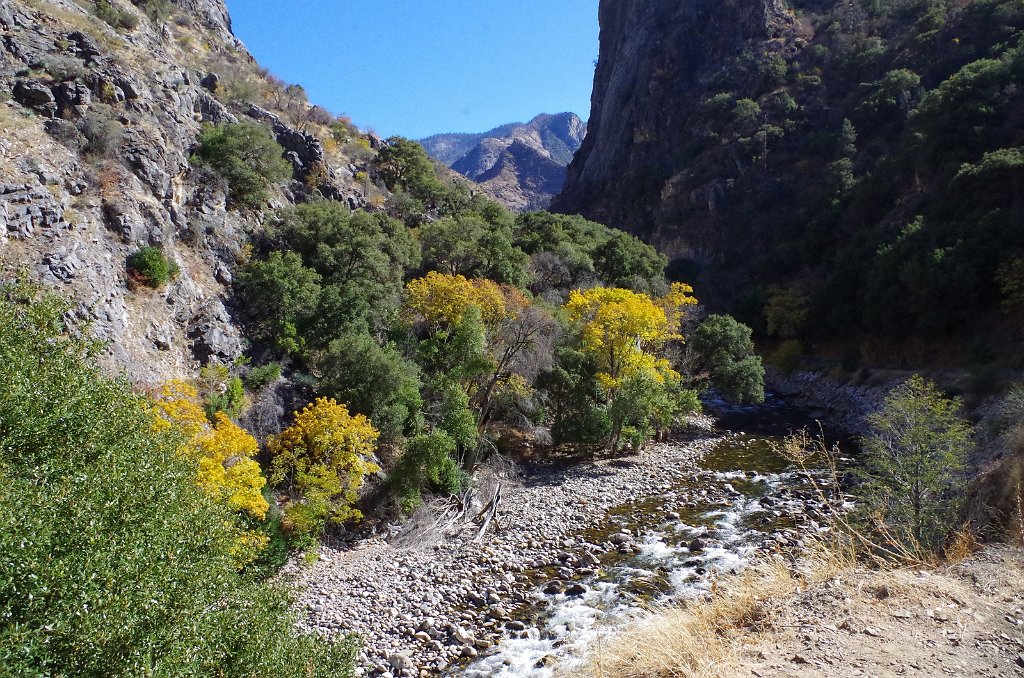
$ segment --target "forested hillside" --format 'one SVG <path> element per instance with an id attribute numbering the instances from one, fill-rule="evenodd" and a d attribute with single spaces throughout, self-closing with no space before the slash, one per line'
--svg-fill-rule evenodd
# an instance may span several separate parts
<path id="1" fill-rule="evenodd" d="M 6 386 L 0 396 L 0 544 L 0 675 L 349 675 L 356 645 L 343 638 L 331 643 L 296 633 L 288 593 L 265 582 L 298 550 L 315 559 L 323 541 L 358 532 L 368 514 L 379 522 L 409 515 L 428 497 L 466 497 L 478 466 L 499 451 L 592 455 L 634 452 L 700 408 L 696 393 L 712 383 L 734 401 L 761 401 L 763 372 L 746 327 L 725 316 L 703 317 L 690 285 L 665 281 L 665 258 L 635 237 L 576 216 L 512 212 L 431 160 L 420 145 L 398 136 L 383 140 L 308 102 L 304 90 L 261 69 L 231 32 L 227 10 L 219 1 L 21 0 L 0 6 L 0 172 L 0 347 Z"/>
<path id="2" fill-rule="evenodd" d="M 624 228 L 661 247 L 672 259 L 672 271 L 699 283 L 716 305 L 730 309 L 762 333 L 836 347 L 851 359 L 892 363 L 940 358 L 927 347 L 942 347 L 945 358 L 963 363 L 997 355 L 1014 363 L 1022 282 L 1022 100 L 1024 4 L 1016 0 L 896 0 L 760 2 L 754 7 L 696 1 L 684 3 L 602 4 L 602 43 L 589 133 L 556 206 Z M 644 43 L 661 45 L 646 53 Z"/>

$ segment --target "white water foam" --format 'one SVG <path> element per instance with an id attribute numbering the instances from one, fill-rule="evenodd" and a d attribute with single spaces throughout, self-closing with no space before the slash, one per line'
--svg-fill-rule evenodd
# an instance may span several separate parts
<path id="1" fill-rule="evenodd" d="M 648 531 L 639 544 L 639 553 L 631 562 L 610 568 L 615 581 L 587 582 L 589 589 L 582 597 L 569 597 L 562 594 L 536 596 L 550 603 L 542 631 L 529 630 L 526 638 L 505 638 L 493 651 L 458 674 L 470 678 L 551 678 L 556 663 L 563 671 L 579 665 L 602 637 L 613 635 L 625 622 L 644 613 L 639 600 L 621 588 L 626 582 L 661 577 L 667 571 L 670 590 L 655 601 L 663 603 L 693 598 L 710 589 L 711 583 L 717 576 L 740 571 L 748 562 L 756 547 L 750 542 L 757 531 L 741 527 L 741 520 L 762 508 L 756 500 L 738 494 L 725 508 L 705 513 L 703 517 L 714 521 L 714 539 L 698 552 L 692 554 L 688 548 L 672 546 L 664 536 L 687 532 L 693 537 L 707 535 L 708 528 L 679 523 L 663 525 L 662 531 Z M 712 475 L 720 481 L 742 478 L 777 487 L 788 474 L 750 475 L 744 472 L 723 472 Z"/>

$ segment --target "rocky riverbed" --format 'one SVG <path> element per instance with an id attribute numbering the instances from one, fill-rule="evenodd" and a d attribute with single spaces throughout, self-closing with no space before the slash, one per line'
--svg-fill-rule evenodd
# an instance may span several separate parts
<path id="1" fill-rule="evenodd" d="M 802 532 L 827 510 L 800 481 L 800 475 L 768 451 L 768 438 L 733 432 L 704 431 L 671 443 L 656 444 L 635 455 L 573 466 L 526 469 L 521 483 L 507 488 L 494 528 L 478 541 L 476 524 L 456 524 L 442 540 L 401 547 L 382 539 L 365 540 L 346 548 L 323 548 L 315 565 L 288 568 L 300 593 L 307 629 L 330 634 L 358 633 L 364 644 L 358 674 L 391 677 L 447 674 L 473 676 L 550 675 L 552 664 L 572 660 L 599 631 L 649 604 L 700 593 L 718 574 L 738 569 L 759 551 L 798 547 Z"/>

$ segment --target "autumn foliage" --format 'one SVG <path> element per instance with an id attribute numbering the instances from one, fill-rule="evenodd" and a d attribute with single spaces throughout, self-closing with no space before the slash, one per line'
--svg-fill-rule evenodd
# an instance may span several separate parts
<path id="1" fill-rule="evenodd" d="M 364 415 L 351 415 L 346 406 L 328 398 L 319 398 L 294 414 L 294 424 L 269 441 L 268 448 L 272 456 L 271 481 L 289 490 L 294 498 L 285 509 L 286 525 L 297 533 L 315 536 L 328 523 L 338 524 L 350 519 L 361 519 L 361 513 L 353 506 L 366 476 L 380 469 L 370 459 L 379 435 L 378 431 Z"/>
<path id="2" fill-rule="evenodd" d="M 599 367 L 597 378 L 605 389 L 614 390 L 620 387 L 626 379 L 642 374 L 661 382 L 678 380 L 679 376 L 672 368 L 670 362 L 661 355 L 661 350 L 669 341 L 682 339 L 679 329 L 685 306 L 697 304 L 688 285 L 675 283 L 666 297 L 656 300 L 645 294 L 626 289 L 597 287 L 584 291 L 573 291 L 564 307 L 571 320 L 580 324 L 583 350 L 595 358 Z"/>
<path id="3" fill-rule="evenodd" d="M 461 323 L 471 305 L 479 309 L 482 322 L 487 326 L 493 327 L 504 319 L 509 311 L 502 286 L 488 279 L 468 279 L 461 275 L 450 275 L 431 271 L 424 277 L 411 281 L 406 285 L 407 299 L 404 310 L 409 321 L 421 320 L 432 328 L 450 327 Z"/>
<path id="4" fill-rule="evenodd" d="M 269 505 L 262 495 L 262 489 L 266 482 L 255 458 L 260 448 L 255 438 L 233 422 L 223 412 L 217 412 L 211 424 L 199 402 L 198 392 L 191 384 L 173 379 L 162 386 L 156 400 L 157 429 L 176 428 L 186 440 L 182 452 L 194 460 L 197 466 L 197 482 L 200 487 L 229 506 L 254 518 L 264 519 Z"/>

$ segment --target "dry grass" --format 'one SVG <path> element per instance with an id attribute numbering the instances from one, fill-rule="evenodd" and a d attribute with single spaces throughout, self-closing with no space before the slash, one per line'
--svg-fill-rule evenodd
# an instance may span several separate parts
<path id="1" fill-rule="evenodd" d="M 740 645 L 756 640 L 758 634 L 771 628 L 771 608 L 775 601 L 842 573 L 855 566 L 854 552 L 848 546 L 820 543 L 796 564 L 777 558 L 755 566 L 715 587 L 710 596 L 686 607 L 655 610 L 606 642 L 599 643 L 587 665 L 573 674 L 578 678 L 705 678 L 722 675 L 737 664 Z"/>
<path id="2" fill-rule="evenodd" d="M 9 132 L 15 130 L 26 129 L 38 125 L 38 118 L 36 118 L 23 109 L 7 102 L 0 102 L 0 127 Z"/>
<path id="3" fill-rule="evenodd" d="M 979 475 L 971 484 L 968 497 L 968 519 L 983 536 L 995 539 L 1004 539 L 1010 543 L 1024 545 L 1024 424 L 1015 424 L 1000 437 L 1005 451 L 1004 456 Z"/>
<path id="4" fill-rule="evenodd" d="M 69 150 L 56 143 L 52 137 L 44 131 L 42 126 L 43 118 L 37 116 L 15 104 L 0 101 L 0 171 L 10 181 L 18 181 L 25 173 L 23 157 L 45 157 L 49 163 L 57 166 L 71 156 Z M 39 156 L 41 149 L 44 154 Z"/>

